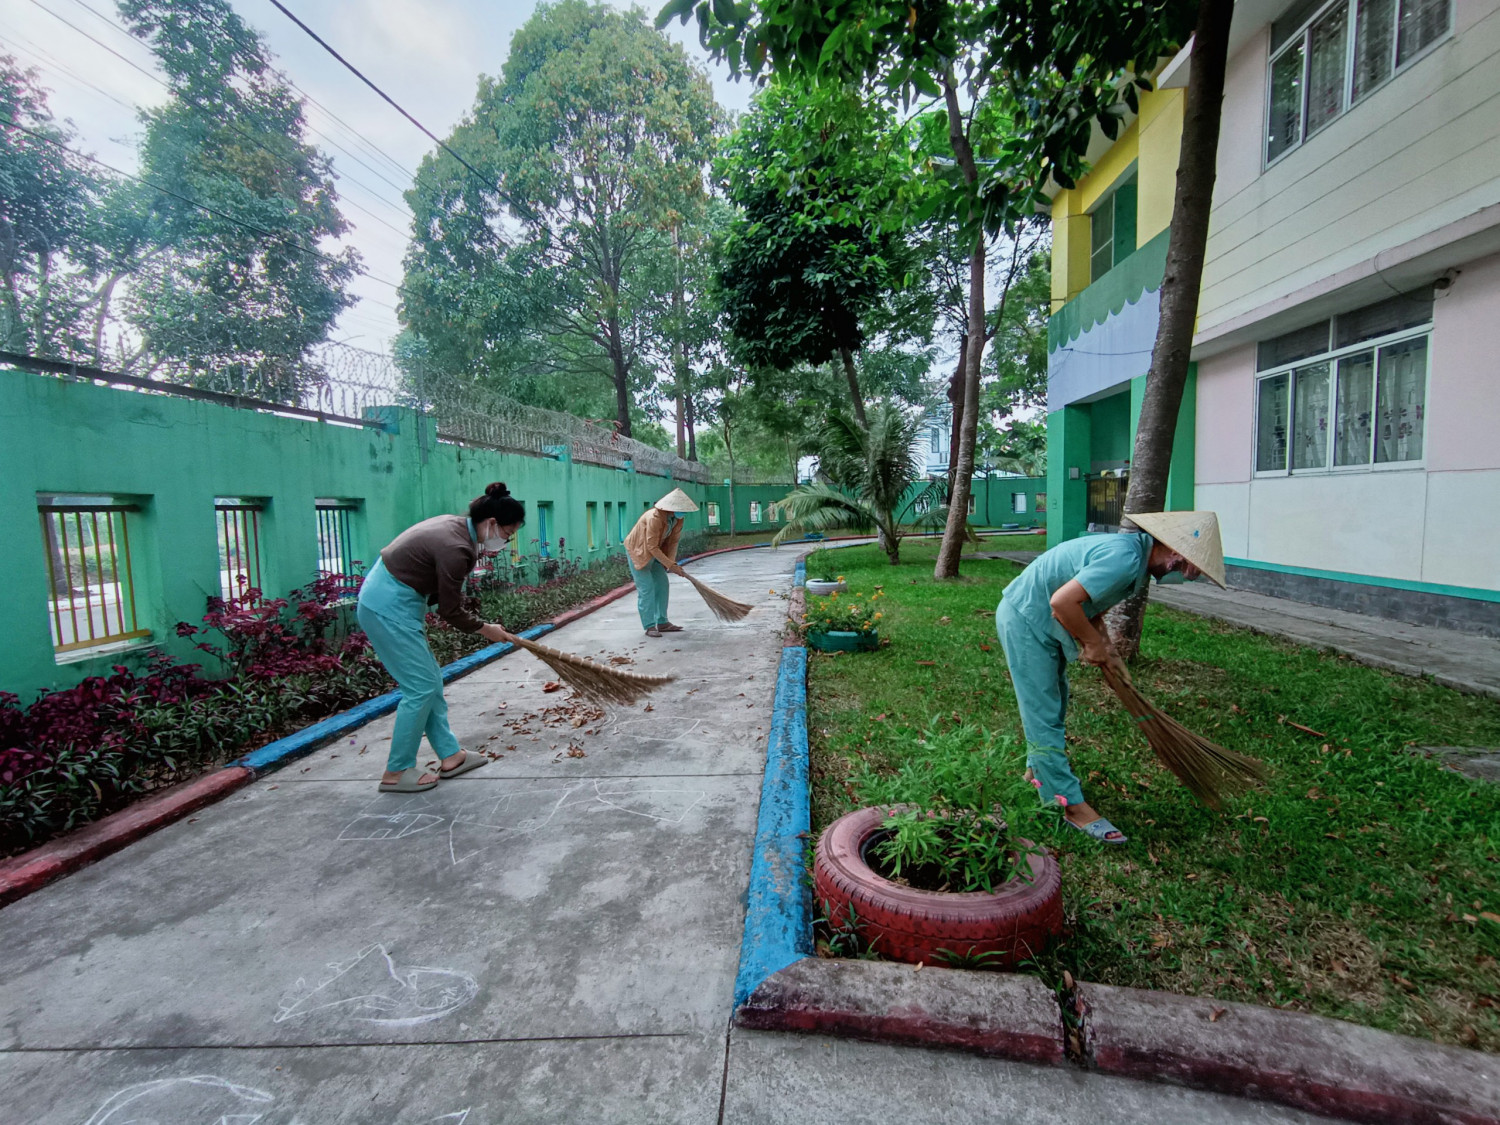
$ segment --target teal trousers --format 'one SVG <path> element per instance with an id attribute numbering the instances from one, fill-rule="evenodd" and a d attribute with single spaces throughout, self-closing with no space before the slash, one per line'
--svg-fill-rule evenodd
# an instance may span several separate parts
<path id="1" fill-rule="evenodd" d="M 1002 600 L 996 612 L 996 631 L 1008 664 L 1027 743 L 1027 763 L 1037 784 L 1042 803 L 1055 803 L 1060 795 L 1069 805 L 1084 802 L 1081 786 L 1070 766 L 1065 749 L 1065 720 L 1068 701 L 1067 660 L 1058 641 L 1045 639 Z"/>
<path id="2" fill-rule="evenodd" d="M 648 629 L 668 622 L 669 575 L 660 561 L 654 559 L 645 569 L 637 569 L 631 564 L 631 575 L 636 587 L 638 612 L 643 628 Z"/>
<path id="3" fill-rule="evenodd" d="M 357 610 L 358 620 L 382 663 L 397 683 L 401 693 L 386 768 L 392 772 L 414 767 L 423 733 L 441 760 L 459 753 L 460 746 L 449 725 L 440 669 L 428 646 L 425 633 L 426 600 L 417 592 L 392 576 L 378 559 L 361 585 Z"/>

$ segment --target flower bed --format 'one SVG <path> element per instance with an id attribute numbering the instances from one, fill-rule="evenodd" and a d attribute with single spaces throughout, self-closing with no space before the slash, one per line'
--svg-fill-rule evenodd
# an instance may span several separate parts
<path id="1" fill-rule="evenodd" d="M 198 664 L 183 664 L 158 651 L 115 666 L 110 676 L 89 678 L 74 688 L 44 693 L 27 706 L 14 694 L 0 692 L 0 856 L 12 855 L 121 808 L 145 794 L 191 777 L 395 687 L 355 624 L 352 602 L 359 578 L 329 575 L 285 598 L 265 599 L 253 588 L 234 601 L 211 598 L 201 625 L 179 624 L 178 635 L 193 638 L 213 678 Z M 613 556 L 590 568 L 572 560 L 548 560 L 472 578 L 473 604 L 480 615 L 518 632 L 631 580 L 622 556 Z M 461 633 L 430 615 L 428 640 L 443 665 L 489 644 L 481 638 Z"/>

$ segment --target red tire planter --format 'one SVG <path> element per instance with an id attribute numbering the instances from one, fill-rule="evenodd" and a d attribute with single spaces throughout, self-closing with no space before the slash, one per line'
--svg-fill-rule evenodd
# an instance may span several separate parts
<path id="1" fill-rule="evenodd" d="M 1050 853 L 1027 856 L 1032 879 L 1012 879 L 995 893 L 961 893 L 928 891 L 896 884 L 874 872 L 861 856 L 868 839 L 884 828 L 889 810 L 865 807 L 837 819 L 824 830 L 816 850 L 814 877 L 817 908 L 830 919 L 848 919 L 852 905 L 856 928 L 872 950 L 885 957 L 912 963 L 943 964 L 953 959 L 992 953 L 983 962 L 988 967 L 1011 967 L 1041 952 L 1048 939 L 1063 932 L 1060 868 Z"/>

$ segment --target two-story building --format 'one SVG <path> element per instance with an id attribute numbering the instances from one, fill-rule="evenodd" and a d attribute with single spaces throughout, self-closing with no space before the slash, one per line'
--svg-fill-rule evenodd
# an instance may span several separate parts
<path id="1" fill-rule="evenodd" d="M 1218 511 L 1232 585 L 1305 601 L 1500 635 L 1500 0 L 1240 0 L 1232 28 L 1215 190 L 1191 370 L 1174 444 L 1168 506 Z M 1156 325 L 1190 57 L 1186 51 L 1165 66 L 1137 116 L 1112 144 L 1099 137 L 1088 177 L 1053 197 L 1053 315 L 1049 328 L 1049 543 L 1117 524 Z"/>

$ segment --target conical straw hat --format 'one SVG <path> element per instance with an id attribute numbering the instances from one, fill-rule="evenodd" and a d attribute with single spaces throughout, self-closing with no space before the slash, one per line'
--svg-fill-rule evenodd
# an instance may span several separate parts
<path id="1" fill-rule="evenodd" d="M 699 510 L 698 505 L 684 492 L 679 488 L 677 488 L 656 502 L 654 506 L 659 509 L 674 513 L 695 512 Z"/>
<path id="2" fill-rule="evenodd" d="M 1147 513 L 1126 513 L 1126 517 L 1150 535 L 1185 558 L 1222 588 L 1226 587 L 1223 551 L 1217 516 L 1213 511 L 1176 511 Z"/>

